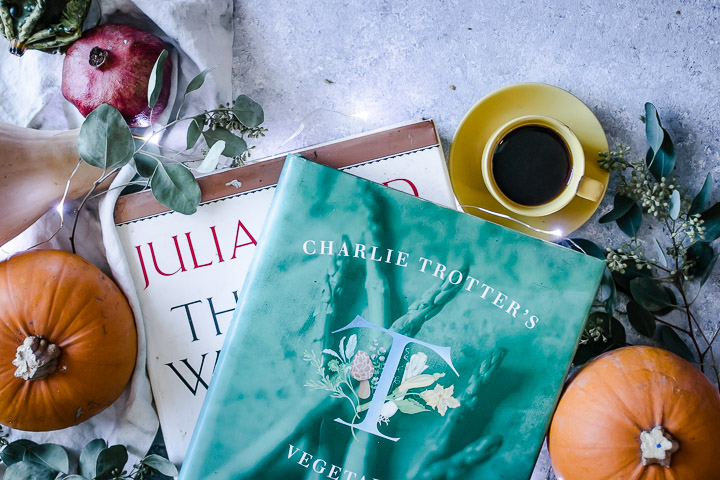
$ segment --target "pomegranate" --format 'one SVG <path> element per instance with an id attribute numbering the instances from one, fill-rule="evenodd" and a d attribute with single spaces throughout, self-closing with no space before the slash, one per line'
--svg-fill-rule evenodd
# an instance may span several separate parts
<path id="1" fill-rule="evenodd" d="M 165 47 L 164 42 L 154 35 L 130 26 L 117 24 L 104 24 L 89 30 L 69 48 L 63 64 L 62 81 L 62 92 L 65 98 L 76 106 L 82 115 L 86 116 L 97 107 L 104 103 L 110 104 L 119 110 L 130 127 L 145 127 L 150 125 L 150 109 L 148 105 L 148 81 L 155 62 Z M 172 65 L 169 57 L 165 62 L 162 87 L 158 100 L 152 111 L 152 117 L 156 118 L 165 108 L 169 99 Z"/>

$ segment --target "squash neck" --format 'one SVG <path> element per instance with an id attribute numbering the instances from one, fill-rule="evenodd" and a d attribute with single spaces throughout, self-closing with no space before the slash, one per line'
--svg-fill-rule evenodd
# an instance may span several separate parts
<path id="1" fill-rule="evenodd" d="M 11 363 L 17 367 L 14 376 L 27 381 L 43 379 L 55 372 L 58 366 L 58 358 L 60 355 L 60 348 L 56 345 L 49 342 L 41 336 L 28 336 L 17 349 L 16 353 L 16 357 Z"/>

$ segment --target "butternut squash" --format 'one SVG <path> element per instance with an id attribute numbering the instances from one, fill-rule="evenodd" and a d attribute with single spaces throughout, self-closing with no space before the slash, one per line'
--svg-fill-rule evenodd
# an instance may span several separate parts
<path id="1" fill-rule="evenodd" d="M 45 131 L 26 128 L 0 123 L 0 203 L 2 210 L 0 217 L 0 246 L 12 239 L 32 224 L 51 208 L 56 207 L 63 195 L 67 182 L 78 163 L 77 140 L 79 129 L 64 131 Z M 75 199 L 84 195 L 91 189 L 93 184 L 103 173 L 101 169 L 82 162 L 79 168 L 72 180 L 68 194 L 68 199 Z M 107 182 L 101 187 L 107 188 Z"/>

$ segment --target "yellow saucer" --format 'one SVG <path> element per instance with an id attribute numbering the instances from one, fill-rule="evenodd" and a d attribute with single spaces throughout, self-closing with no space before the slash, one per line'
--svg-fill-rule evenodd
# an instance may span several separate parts
<path id="1" fill-rule="evenodd" d="M 527 115 L 541 115 L 556 118 L 571 128 L 582 144 L 586 160 L 585 175 L 600 181 L 603 185 L 603 197 L 607 188 L 610 173 L 598 166 L 598 153 L 608 150 L 607 140 L 602 126 L 591 110 L 579 99 L 566 91 L 554 86 L 538 83 L 521 83 L 502 88 L 489 94 L 474 105 L 461 121 L 451 146 L 449 156 L 449 173 L 455 195 L 466 212 L 490 221 L 545 240 L 557 240 L 556 236 L 540 233 L 511 220 L 486 213 L 467 206 L 476 206 L 502 215 L 509 216 L 538 229 L 561 232 L 563 237 L 582 226 L 593 214 L 602 200 L 602 196 L 595 202 L 576 197 L 560 211 L 543 217 L 533 217 L 521 216 L 509 211 L 493 198 L 489 193 L 482 177 L 481 164 L 482 153 L 486 142 L 495 130 L 514 118 Z"/>

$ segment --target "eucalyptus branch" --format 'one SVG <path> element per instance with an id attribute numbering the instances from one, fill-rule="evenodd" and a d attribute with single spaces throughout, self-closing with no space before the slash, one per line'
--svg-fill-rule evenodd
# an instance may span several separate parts
<path id="1" fill-rule="evenodd" d="M 711 335 L 706 334 L 693 309 L 718 255 L 711 243 L 720 237 L 720 204 L 709 206 L 713 178 L 708 174 L 703 186 L 693 199 L 671 174 L 675 167 L 676 153 L 673 143 L 654 106 L 648 103 L 645 107 L 645 129 L 648 140 L 648 152 L 635 160 L 628 159 L 629 148 L 621 146 L 616 150 L 600 154 L 598 161 L 602 168 L 619 172 L 620 176 L 612 210 L 601 217 L 600 223 L 614 222 L 631 239 L 615 249 L 606 249 L 606 262 L 613 275 L 605 275 L 603 282 L 605 298 L 598 304 L 593 304 L 595 309 L 604 308 L 605 313 L 594 310 L 594 322 L 588 322 L 579 350 L 583 350 L 583 361 L 598 354 L 597 339 L 612 340 L 610 349 L 625 344 L 624 331 L 613 328 L 615 314 L 624 316 L 633 328 L 656 344 L 698 364 L 706 372 L 706 356 L 712 360 L 712 367 L 720 388 L 720 376 L 712 347 L 720 334 L 716 331 Z M 644 242 L 639 239 L 640 229 L 646 217 L 662 226 L 647 232 L 651 237 Z M 628 295 L 628 308 L 617 309 L 617 289 Z M 658 318 L 658 312 L 668 313 L 675 310 L 682 315 L 671 321 Z M 598 253 L 604 250 L 585 239 Z M 677 332 L 687 335 L 689 341 L 680 337 Z"/>

